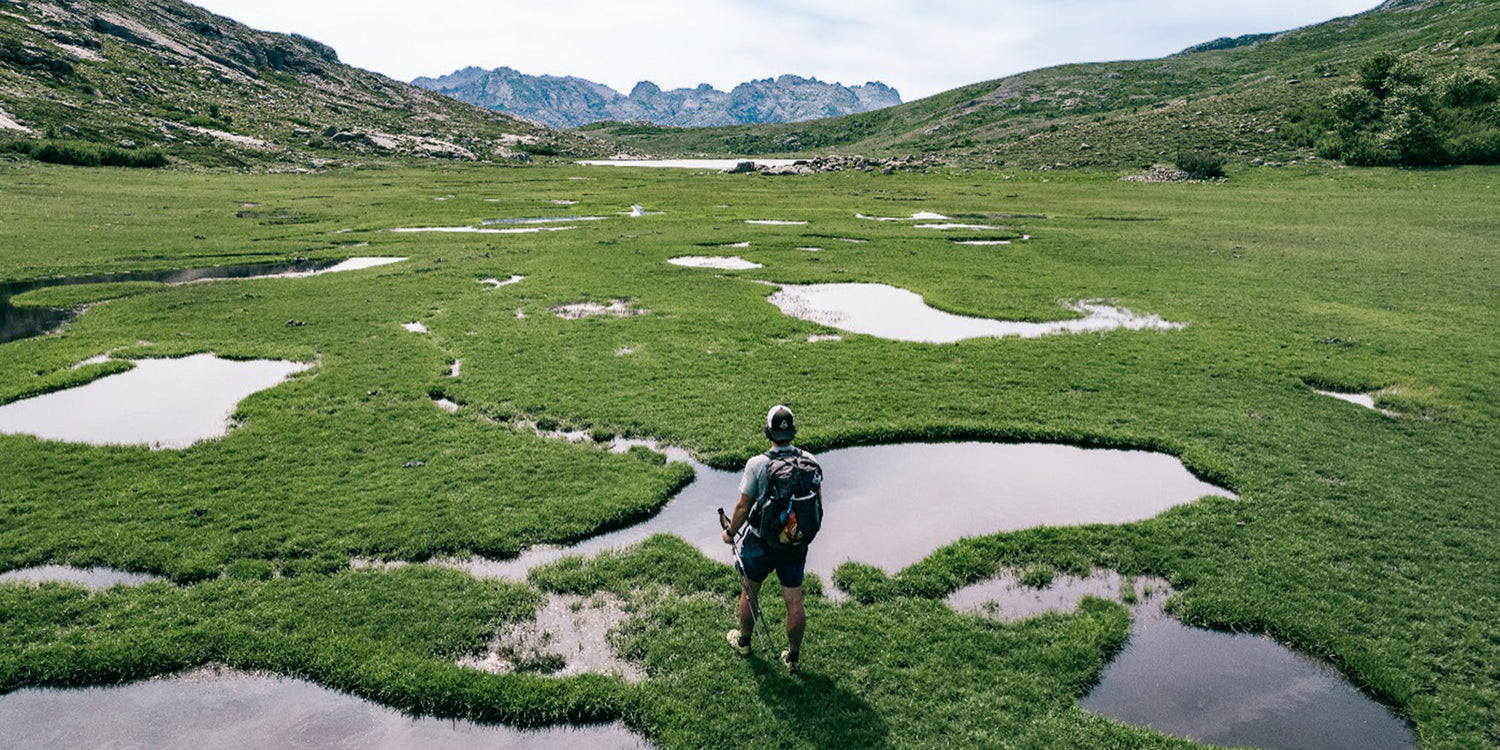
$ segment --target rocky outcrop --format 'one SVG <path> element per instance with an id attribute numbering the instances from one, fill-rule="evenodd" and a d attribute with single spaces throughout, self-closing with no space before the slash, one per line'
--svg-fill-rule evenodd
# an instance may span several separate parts
<path id="1" fill-rule="evenodd" d="M 774 165 L 764 165 L 751 161 L 743 161 L 722 171 L 728 174 L 739 174 L 752 173 L 769 176 L 790 176 L 850 170 L 875 171 L 888 175 L 900 170 L 918 170 L 939 166 L 941 162 L 937 157 L 930 155 L 896 157 L 879 160 L 872 160 L 860 155 L 846 156 L 830 155 L 798 160 L 790 164 Z"/>
<path id="2" fill-rule="evenodd" d="M 341 63 L 332 47 L 300 35 L 262 32 L 178 0 L 0 0 L 0 133 L 5 138 L 51 135 L 108 144 L 128 141 L 161 148 L 173 159 L 209 166 L 309 165 L 351 156 L 451 159 L 523 159 L 515 154 L 603 155 L 605 146 L 580 135 L 557 133 L 532 122 L 471 105 Z M 496 145 L 519 148 L 515 151 L 495 152 Z"/>
<path id="3" fill-rule="evenodd" d="M 418 78 L 412 83 L 463 101 L 561 127 L 575 127 L 605 120 L 646 122 L 660 125 L 690 127 L 761 123 L 795 122 L 869 111 L 902 103 L 898 91 L 884 84 L 872 82 L 852 87 L 789 75 L 742 83 L 726 93 L 704 83 L 695 88 L 664 90 L 650 81 L 640 82 L 626 95 L 603 85 L 575 77 L 532 76 L 504 67 L 489 71 L 471 67 L 437 78 Z"/>

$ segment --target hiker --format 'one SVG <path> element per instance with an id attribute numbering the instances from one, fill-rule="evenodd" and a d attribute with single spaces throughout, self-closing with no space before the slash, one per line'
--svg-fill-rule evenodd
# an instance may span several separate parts
<path id="1" fill-rule="evenodd" d="M 749 654 L 759 609 L 760 586 L 774 569 L 780 583 L 787 611 L 786 630 L 789 646 L 779 657 L 790 672 L 797 672 L 805 626 L 802 586 L 808 544 L 817 532 L 822 520 L 821 488 L 822 472 L 812 455 L 791 445 L 796 433 L 792 409 L 778 404 L 767 413 L 765 435 L 772 443 L 772 449 L 749 460 L 744 469 L 738 501 L 722 537 L 725 543 L 733 545 L 742 526 L 747 529 L 736 561 L 742 577 L 742 588 L 738 611 L 740 627 L 726 633 L 730 648 L 742 655 Z"/>

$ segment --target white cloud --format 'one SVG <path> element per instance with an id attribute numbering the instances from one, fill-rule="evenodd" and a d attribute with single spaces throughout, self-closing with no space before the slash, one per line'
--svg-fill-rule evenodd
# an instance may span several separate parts
<path id="1" fill-rule="evenodd" d="M 258 28 L 304 34 L 334 46 L 346 62 L 407 80 L 419 75 L 441 75 L 466 66 L 509 66 L 531 74 L 576 75 L 626 91 L 638 80 L 650 80 L 667 89 L 707 82 L 723 89 L 749 79 L 791 73 L 851 84 L 877 79 L 897 87 L 907 101 L 963 85 L 1053 64 L 1162 56 L 1216 37 L 1283 30 L 1369 9 L 1377 0 L 1221 0 L 1211 3 L 1187 3 L 1180 0 L 646 0 L 629 4 L 610 0 L 429 0 L 423 3 L 380 0 L 197 0 L 199 5 Z"/>

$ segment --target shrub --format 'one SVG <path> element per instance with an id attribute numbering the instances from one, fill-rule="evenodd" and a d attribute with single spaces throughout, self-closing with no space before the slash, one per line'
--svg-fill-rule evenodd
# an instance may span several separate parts
<path id="1" fill-rule="evenodd" d="M 1379 139 L 1382 145 L 1393 152 L 1400 163 L 1408 165 L 1429 165 L 1442 163 L 1446 156 L 1436 123 L 1432 117 L 1417 100 L 1393 95 L 1391 112 L 1387 115 L 1387 126 Z"/>
<path id="2" fill-rule="evenodd" d="M 1500 164 L 1500 128 L 1490 128 L 1462 133 L 1448 144 L 1448 156 L 1454 163 L 1475 164 Z"/>
<path id="3" fill-rule="evenodd" d="M 1330 96 L 1329 107 L 1337 118 L 1347 123 L 1357 126 L 1367 125 L 1378 118 L 1378 100 L 1366 89 L 1354 87 L 1346 87 L 1335 90 Z"/>
<path id="4" fill-rule="evenodd" d="M 1444 79 L 1442 100 L 1445 105 L 1452 107 L 1469 107 L 1488 103 L 1500 98 L 1500 82 L 1487 71 L 1471 67 L 1465 67 Z"/>
<path id="5" fill-rule="evenodd" d="M 112 166 L 136 168 L 158 168 L 169 164 L 166 157 L 158 148 L 126 149 L 83 141 L 49 141 L 32 147 L 30 154 L 37 160 L 51 163 L 81 166 Z"/>
<path id="6" fill-rule="evenodd" d="M 1176 160 L 1176 165 L 1178 169 L 1186 173 L 1193 179 L 1213 179 L 1225 176 L 1223 169 L 1224 158 L 1201 150 L 1185 151 L 1179 153 Z"/>
<path id="7" fill-rule="evenodd" d="M 560 152 L 553 144 L 547 143 L 540 143 L 538 144 L 524 144 L 519 146 L 519 150 L 535 156 L 557 156 Z"/>

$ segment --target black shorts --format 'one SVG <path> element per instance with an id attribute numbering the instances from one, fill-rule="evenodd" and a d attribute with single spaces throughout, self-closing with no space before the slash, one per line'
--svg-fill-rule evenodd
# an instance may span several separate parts
<path id="1" fill-rule="evenodd" d="M 740 560 L 746 576 L 751 582 L 762 583 L 774 569 L 783 588 L 799 588 L 803 581 L 807 550 L 807 546 L 789 547 L 770 547 L 755 534 L 746 533 L 741 549 Z"/>

